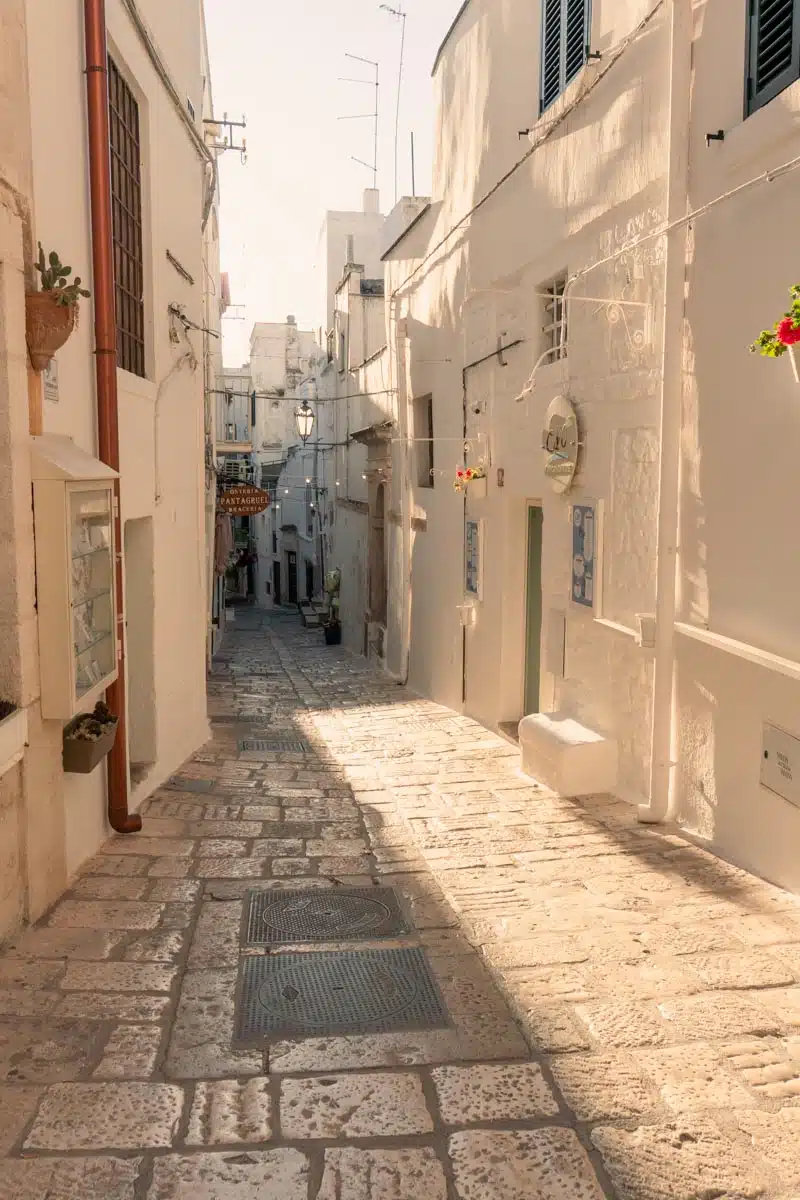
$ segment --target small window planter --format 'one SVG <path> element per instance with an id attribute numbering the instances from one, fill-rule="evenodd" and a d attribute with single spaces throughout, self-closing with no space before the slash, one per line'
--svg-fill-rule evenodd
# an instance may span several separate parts
<path id="1" fill-rule="evenodd" d="M 0 778 L 22 760 L 26 747 L 28 730 L 27 713 L 26 709 L 20 709 L 9 702 L 0 700 Z"/>
<path id="2" fill-rule="evenodd" d="M 63 735 L 63 770 L 68 773 L 90 774 L 108 754 L 114 745 L 117 736 L 118 720 L 102 703 L 98 703 L 93 713 L 80 715 L 75 718 L 65 727 Z"/>

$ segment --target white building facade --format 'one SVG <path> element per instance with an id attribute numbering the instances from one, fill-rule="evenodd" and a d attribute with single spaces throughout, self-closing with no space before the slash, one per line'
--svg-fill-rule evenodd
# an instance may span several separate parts
<path id="1" fill-rule="evenodd" d="M 370 411 L 359 440 L 366 444 L 361 514 L 369 528 L 365 591 L 381 600 L 381 574 L 389 580 L 384 639 L 387 670 L 425 694 L 501 730 L 538 711 L 571 718 L 615 748 L 614 791 L 637 807 L 642 821 L 672 820 L 717 852 L 788 887 L 800 887 L 797 859 L 800 663 L 793 581 L 775 516 L 792 506 L 787 487 L 800 433 L 795 379 L 786 359 L 773 363 L 748 354 L 750 342 L 782 312 L 790 285 L 785 249 L 800 178 L 794 173 L 800 84 L 791 45 L 774 45 L 774 29 L 721 0 L 631 0 L 615 5 L 569 6 L 568 20 L 555 21 L 553 6 L 471 0 L 463 6 L 437 58 L 438 146 L 431 205 L 409 223 L 385 255 L 388 365 L 364 390 L 388 392 Z M 754 452 L 753 396 L 780 433 L 780 452 L 768 462 Z M 789 28 L 800 28 L 796 3 L 778 4 Z M 480 478 L 457 491 L 458 473 L 471 466 Z"/>
<path id="2" fill-rule="evenodd" d="M 0 694 L 26 711 L 29 744 L 23 759 L 1 780 L 5 853 L 0 868 L 0 936 L 43 913 L 110 833 L 109 810 L 130 812 L 206 739 L 205 674 L 209 616 L 208 570 L 213 509 L 211 426 L 204 390 L 213 385 L 216 357 L 207 340 L 219 329 L 220 301 L 216 171 L 203 137 L 203 115 L 210 110 L 210 80 L 202 7 L 196 0 L 180 0 L 166 8 L 149 0 L 124 0 L 57 6 L 38 0 L 2 0 L 3 112 L 0 163 L 3 362 L 9 386 L 0 389 L 0 408 L 13 497 L 2 541 L 12 591 L 3 612 Z M 115 269 L 110 291 L 117 318 L 120 525 L 125 623 L 118 636 L 125 649 L 127 718 L 117 744 L 127 747 L 111 799 L 104 763 L 87 775 L 63 772 L 61 754 L 64 719 L 55 719 L 43 691 L 35 597 L 50 591 L 55 560 L 40 529 L 34 562 L 31 517 L 31 431 L 37 438 L 36 471 L 56 453 L 110 475 L 99 459 L 95 358 L 95 308 L 98 289 L 92 268 L 98 228 L 91 215 L 84 15 L 91 11 L 102 44 L 100 70 L 107 81 L 112 237 L 107 248 Z M 35 289 L 34 248 L 38 241 L 70 264 L 93 295 L 81 303 L 81 320 L 43 380 L 26 366 L 24 293 Z M 112 666 L 118 638 L 110 628 Z"/>

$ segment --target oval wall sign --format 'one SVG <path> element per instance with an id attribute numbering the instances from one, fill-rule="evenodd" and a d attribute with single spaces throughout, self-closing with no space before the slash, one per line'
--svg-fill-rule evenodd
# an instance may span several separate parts
<path id="1" fill-rule="evenodd" d="M 577 467 L 579 443 L 579 434 L 577 414 L 572 403 L 566 396 L 561 395 L 554 398 L 548 409 L 545 425 L 542 435 L 542 448 L 545 460 L 544 471 L 556 493 L 561 494 L 567 492 L 572 485 Z"/>
<path id="2" fill-rule="evenodd" d="M 246 516 L 255 515 L 263 512 L 270 506 L 270 497 L 269 493 L 252 485 L 244 484 L 236 484 L 226 490 L 219 499 L 219 508 L 233 516 Z"/>

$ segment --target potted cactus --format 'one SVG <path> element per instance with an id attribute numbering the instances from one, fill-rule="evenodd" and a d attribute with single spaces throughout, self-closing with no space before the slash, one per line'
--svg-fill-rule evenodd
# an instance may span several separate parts
<path id="1" fill-rule="evenodd" d="M 35 265 L 40 277 L 41 287 L 39 291 L 26 294 L 26 334 L 31 363 L 36 371 L 43 371 L 53 356 L 69 338 L 77 323 L 79 301 L 81 297 L 89 297 L 89 291 L 81 287 L 81 278 L 77 277 L 70 282 L 72 268 L 62 264 L 58 255 L 54 250 L 47 256 L 39 242 L 39 256 Z"/>

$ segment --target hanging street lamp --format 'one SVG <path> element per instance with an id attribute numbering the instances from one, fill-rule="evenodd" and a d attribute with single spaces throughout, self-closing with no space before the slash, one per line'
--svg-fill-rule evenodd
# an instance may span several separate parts
<path id="1" fill-rule="evenodd" d="M 308 441 L 312 433 L 315 419 L 315 415 L 307 400 L 303 400 L 302 404 L 295 410 L 295 418 L 297 430 L 300 438 L 304 444 Z"/>

